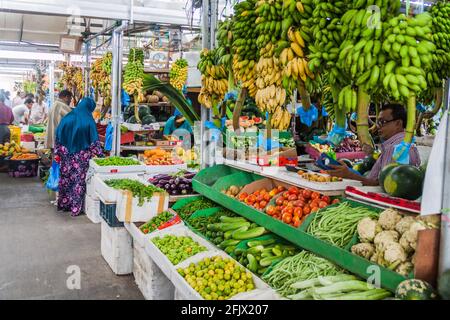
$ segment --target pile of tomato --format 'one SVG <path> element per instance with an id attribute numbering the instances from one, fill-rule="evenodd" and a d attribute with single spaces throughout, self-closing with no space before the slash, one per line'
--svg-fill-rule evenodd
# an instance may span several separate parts
<path id="1" fill-rule="evenodd" d="M 239 201 L 243 202 L 250 206 L 254 207 L 256 209 L 261 210 L 265 208 L 273 197 L 278 194 L 286 190 L 283 186 L 279 186 L 272 189 L 272 190 L 268 191 L 264 188 L 257 190 L 250 194 L 244 192 L 239 195 Z"/>
<path id="2" fill-rule="evenodd" d="M 265 212 L 269 215 L 275 218 L 295 227 L 299 227 L 309 214 L 327 206 L 331 204 L 338 203 L 338 199 L 331 200 L 330 197 L 322 195 L 320 193 L 305 189 L 294 187 L 290 187 L 288 190 L 283 192 L 275 201 L 275 205 L 271 205 L 266 208 Z"/>

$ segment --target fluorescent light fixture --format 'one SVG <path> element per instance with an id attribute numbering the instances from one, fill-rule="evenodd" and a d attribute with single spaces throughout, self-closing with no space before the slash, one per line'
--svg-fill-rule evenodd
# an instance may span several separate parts
<path id="1" fill-rule="evenodd" d="M 32 52 L 14 51 L 4 50 L 0 50 L 0 58 L 18 59 L 33 60 L 59 61 L 65 61 L 63 54 L 50 53 Z M 75 62 L 79 62 L 83 61 L 81 55 L 71 55 L 70 60 Z"/>

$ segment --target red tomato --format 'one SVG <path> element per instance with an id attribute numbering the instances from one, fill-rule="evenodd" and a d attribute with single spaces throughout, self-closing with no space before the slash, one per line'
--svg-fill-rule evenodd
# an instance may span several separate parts
<path id="1" fill-rule="evenodd" d="M 288 213 L 292 215 L 294 211 L 294 208 L 292 207 L 286 207 L 286 208 L 282 210 L 282 214 Z"/>
<path id="2" fill-rule="evenodd" d="M 299 192 L 298 188 L 294 187 L 290 187 L 288 190 L 289 193 L 294 195 L 295 194 L 296 196 Z"/>
<path id="3" fill-rule="evenodd" d="M 246 200 L 247 202 L 251 204 L 255 203 L 256 199 L 257 198 L 253 195 L 250 195 Z"/>
<path id="4" fill-rule="evenodd" d="M 284 200 L 283 203 L 284 206 L 288 206 L 289 202 L 288 200 Z"/>
<path id="5" fill-rule="evenodd" d="M 322 199 L 322 201 L 324 201 L 329 204 L 331 201 L 329 196 L 323 196 Z"/>
<path id="6" fill-rule="evenodd" d="M 282 196 L 286 198 L 287 198 L 291 195 L 290 194 L 288 191 L 284 191 L 286 192 L 283 192 Z"/>
<path id="7" fill-rule="evenodd" d="M 294 210 L 294 216 L 301 217 L 303 213 L 303 209 L 300 207 L 296 207 Z"/>
<path id="8" fill-rule="evenodd" d="M 260 193 L 260 191 L 258 190 L 254 192 L 253 193 L 254 196 L 258 196 Z"/>
<path id="9" fill-rule="evenodd" d="M 284 187 L 280 185 L 280 186 L 277 187 L 277 190 L 280 192 L 284 191 L 286 189 Z"/>
<path id="10" fill-rule="evenodd" d="M 329 204 L 325 201 L 320 201 L 319 204 L 319 208 L 324 208 Z"/>
<path id="11" fill-rule="evenodd" d="M 311 197 L 312 192 L 309 190 L 305 190 L 307 189 L 303 190 L 302 194 L 305 199 L 310 199 Z"/>
<path id="12" fill-rule="evenodd" d="M 296 201 L 294 201 L 294 207 L 303 207 L 305 203 L 303 202 L 305 201 L 298 200 Z"/>
<path id="13" fill-rule="evenodd" d="M 282 221 L 287 224 L 290 224 L 292 220 L 292 215 L 288 213 L 286 213 L 282 215 Z"/>
<path id="14" fill-rule="evenodd" d="M 315 192 L 314 191 L 311 195 L 311 198 L 314 199 L 319 199 L 321 196 L 319 193 Z"/>
<path id="15" fill-rule="evenodd" d="M 270 194 L 266 193 L 268 194 L 266 194 L 263 196 L 263 200 L 267 201 L 267 202 L 271 200 L 271 198 Z"/>
<path id="16" fill-rule="evenodd" d="M 273 216 L 275 214 L 276 210 L 274 206 L 268 206 L 266 210 L 266 213 L 271 216 Z"/>
<path id="17" fill-rule="evenodd" d="M 275 202 L 277 205 L 282 205 L 285 199 L 283 199 L 285 198 L 281 196 L 277 198 Z"/>
<path id="18" fill-rule="evenodd" d="M 292 219 L 292 222 L 294 227 L 298 227 L 300 224 L 300 220 L 299 216 L 295 216 L 295 214 Z"/>
<path id="19" fill-rule="evenodd" d="M 332 202 L 332 204 L 340 203 L 339 199 L 334 199 Z"/>
<path id="20" fill-rule="evenodd" d="M 290 207 L 296 207 L 294 205 L 294 201 L 289 201 L 287 206 Z"/>
<path id="21" fill-rule="evenodd" d="M 248 196 L 249 195 L 245 192 L 241 194 L 240 193 L 239 200 L 241 201 L 245 200 Z"/>
<path id="22" fill-rule="evenodd" d="M 297 199 L 297 195 L 293 194 L 289 196 L 288 199 L 290 201 L 298 200 Z"/>
<path id="23" fill-rule="evenodd" d="M 259 194 L 256 198 L 256 202 L 260 202 L 264 200 L 264 196 L 260 195 Z"/>
<path id="24" fill-rule="evenodd" d="M 256 204 L 255 202 L 253 206 L 254 208 L 259 210 L 260 208 L 260 206 L 258 202 L 256 202 Z"/>
<path id="25" fill-rule="evenodd" d="M 319 205 L 319 200 L 317 199 L 313 200 L 309 203 L 309 205 L 311 208 L 314 207 L 318 207 Z"/>
<path id="26" fill-rule="evenodd" d="M 319 209 L 318 207 L 311 207 L 311 213 L 317 212 Z"/>
<path id="27" fill-rule="evenodd" d="M 261 208 L 265 208 L 268 202 L 263 200 L 264 201 L 259 202 L 259 204 Z"/>
<path id="28" fill-rule="evenodd" d="M 311 211 L 309 207 L 307 206 L 306 205 L 303 209 L 303 213 L 305 217 L 307 215 L 310 214 Z"/>

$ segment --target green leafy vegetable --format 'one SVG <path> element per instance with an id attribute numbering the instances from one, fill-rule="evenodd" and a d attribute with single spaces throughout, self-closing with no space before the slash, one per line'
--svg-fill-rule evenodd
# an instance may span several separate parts
<path id="1" fill-rule="evenodd" d="M 127 158 L 115 156 L 111 156 L 113 157 L 103 158 L 97 158 L 93 160 L 100 166 L 124 166 L 134 165 L 138 165 L 142 164 L 137 160 L 132 158 Z"/>
<path id="2" fill-rule="evenodd" d="M 147 186 L 141 182 L 136 180 L 128 179 L 111 179 L 104 182 L 110 187 L 121 190 L 126 190 L 131 191 L 133 197 L 137 197 L 139 199 L 138 206 L 142 206 L 145 200 L 150 201 L 154 193 L 157 192 L 165 193 L 166 191 L 151 184 Z"/>
<path id="3" fill-rule="evenodd" d="M 181 208 L 177 210 L 177 212 L 183 220 L 185 220 L 189 218 L 193 213 L 199 210 L 205 209 L 213 207 L 217 207 L 217 204 L 206 198 L 201 198 L 201 199 L 190 202 Z"/>

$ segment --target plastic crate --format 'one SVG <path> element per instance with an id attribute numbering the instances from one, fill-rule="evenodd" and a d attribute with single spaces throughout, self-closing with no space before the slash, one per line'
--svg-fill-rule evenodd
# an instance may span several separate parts
<path id="1" fill-rule="evenodd" d="M 102 201 L 104 200 L 100 199 L 100 215 L 107 224 L 111 227 L 124 227 L 124 223 L 119 221 L 116 216 L 116 205 L 115 203 L 109 204 Z"/>
<path id="2" fill-rule="evenodd" d="M 23 177 L 36 177 L 38 173 L 38 168 L 40 159 L 35 159 L 33 160 L 8 160 L 8 172 L 10 177 L 16 177 L 14 178 Z"/>

